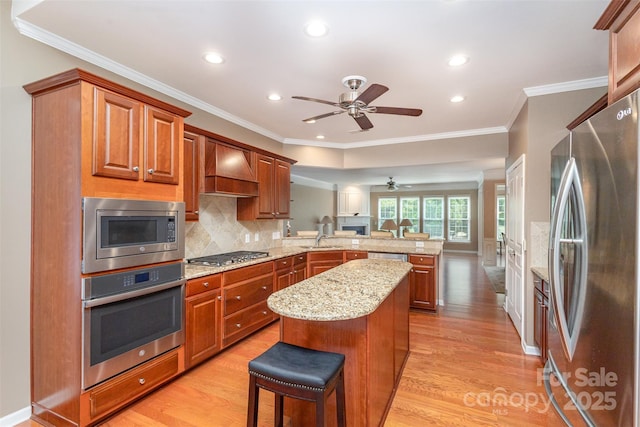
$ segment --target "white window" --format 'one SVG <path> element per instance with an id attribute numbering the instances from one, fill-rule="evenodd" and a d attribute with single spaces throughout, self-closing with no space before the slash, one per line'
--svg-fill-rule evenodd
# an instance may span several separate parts
<path id="1" fill-rule="evenodd" d="M 386 219 L 392 219 L 397 225 L 398 209 L 398 201 L 397 197 L 381 197 L 378 201 L 378 228 L 379 230 Z M 395 236 L 395 230 L 393 230 L 394 234 Z"/>
<path id="2" fill-rule="evenodd" d="M 414 232 L 419 232 L 420 228 L 420 197 L 402 197 L 400 200 L 400 222 L 405 219 L 411 220 L 412 226 L 403 226 L 400 235 L 405 231 Z"/>
<path id="3" fill-rule="evenodd" d="M 424 197 L 423 202 L 423 233 L 429 233 L 431 238 L 444 238 L 444 197 Z"/>
<path id="4" fill-rule="evenodd" d="M 448 238 L 450 241 L 465 242 L 470 242 L 470 197 L 466 196 L 455 196 L 453 197 L 448 197 Z"/>

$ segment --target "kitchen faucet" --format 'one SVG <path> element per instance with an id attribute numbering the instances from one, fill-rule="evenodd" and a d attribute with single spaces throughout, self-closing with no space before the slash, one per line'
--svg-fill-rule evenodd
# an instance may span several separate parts
<path id="1" fill-rule="evenodd" d="M 320 243 L 320 240 L 324 237 L 328 237 L 328 235 L 324 234 L 318 234 L 318 235 L 315 240 L 315 246 L 318 247 L 319 247 Z"/>

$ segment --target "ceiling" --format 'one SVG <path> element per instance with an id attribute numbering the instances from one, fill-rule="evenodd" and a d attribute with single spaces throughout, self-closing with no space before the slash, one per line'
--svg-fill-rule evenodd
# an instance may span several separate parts
<path id="1" fill-rule="evenodd" d="M 608 0 L 526 1 L 522 0 L 328 1 L 165 1 L 91 1 L 31 0 L 13 4 L 14 21 L 21 33 L 285 144 L 304 145 L 350 149 L 369 146 L 439 140 L 463 136 L 473 145 L 475 135 L 505 134 L 527 96 L 606 85 L 609 34 L 592 28 L 608 4 Z M 409 167 L 323 167 L 304 161 L 293 168 L 294 174 L 333 184 L 383 184 L 391 175 L 402 185 L 435 182 L 478 181 L 484 171 L 504 168 L 504 156 L 491 155 L 450 161 L 445 164 L 413 164 Z M 347 91 L 340 81 L 347 75 L 363 75 L 368 81 L 361 91 L 376 82 L 390 88 L 370 105 L 416 108 L 424 110 L 420 117 L 368 114 L 374 128 L 366 132 L 356 132 L 358 124 L 346 114 L 325 118 L 309 125 L 301 120 L 339 109 L 329 105 L 290 98 L 304 96 L 337 102 L 340 94 Z M 330 29 L 324 38 L 312 38 L 303 33 L 304 25 L 316 18 L 324 21 Z M 454 53 L 469 56 L 468 64 L 454 69 L 446 63 Z M 226 60 L 216 66 L 201 59 L 206 51 L 218 51 Z M 459 93 L 466 100 L 455 104 L 448 100 Z M 266 99 L 274 91 L 283 98 L 276 102 Z"/>

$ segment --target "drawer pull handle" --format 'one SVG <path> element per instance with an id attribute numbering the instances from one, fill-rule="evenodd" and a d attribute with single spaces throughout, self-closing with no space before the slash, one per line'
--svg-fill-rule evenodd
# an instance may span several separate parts
<path id="1" fill-rule="evenodd" d="M 237 301 L 238 300 L 241 300 L 241 296 L 239 295 L 235 297 Z"/>
<path id="2" fill-rule="evenodd" d="M 144 385 L 146 381 L 145 380 L 144 378 L 139 378 L 139 383 L 142 385 Z"/>
<path id="3" fill-rule="evenodd" d="M 207 282 L 203 282 L 203 285 L 206 289 L 209 285 L 209 283 Z"/>
<path id="4" fill-rule="evenodd" d="M 242 325 L 239 323 L 237 323 L 236 326 L 237 328 L 241 328 Z"/>
<path id="5" fill-rule="evenodd" d="M 222 300 L 222 296 L 218 296 L 217 298 L 218 300 Z"/>
<path id="6" fill-rule="evenodd" d="M 154 169 L 148 169 L 148 170 L 147 172 L 151 175 L 155 172 Z"/>
<path id="7" fill-rule="evenodd" d="M 267 311 L 263 311 L 263 313 L 262 311 L 263 315 L 267 316 L 266 315 L 268 314 Z"/>
<path id="8" fill-rule="evenodd" d="M 262 286 L 262 289 L 266 291 L 267 290 L 267 286 Z"/>
<path id="9" fill-rule="evenodd" d="M 138 166 L 135 166 L 131 169 L 135 172 L 138 172 L 139 171 L 139 167 Z"/>

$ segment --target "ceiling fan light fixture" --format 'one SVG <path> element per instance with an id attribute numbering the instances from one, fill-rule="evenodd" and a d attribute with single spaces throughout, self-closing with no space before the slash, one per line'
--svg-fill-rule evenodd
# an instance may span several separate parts
<path id="1" fill-rule="evenodd" d="M 328 34 L 329 27 L 323 22 L 318 20 L 314 20 L 306 24 L 304 28 L 305 34 L 311 37 L 317 38 L 322 37 Z"/>
<path id="2" fill-rule="evenodd" d="M 389 177 L 389 181 L 387 182 L 387 186 L 386 190 L 390 192 L 393 192 L 398 190 L 398 185 L 393 181 L 393 177 Z"/>

